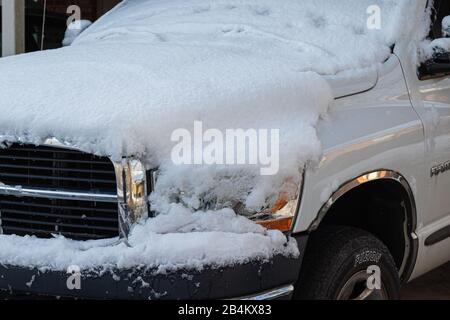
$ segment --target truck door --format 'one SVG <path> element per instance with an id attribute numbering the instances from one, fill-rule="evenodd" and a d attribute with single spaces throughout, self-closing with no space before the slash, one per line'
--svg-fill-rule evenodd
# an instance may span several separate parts
<path id="1" fill-rule="evenodd" d="M 422 65 L 419 69 L 412 59 L 411 48 L 406 44 L 396 52 L 401 61 L 410 93 L 412 104 L 422 120 L 424 127 L 426 143 L 426 162 L 429 170 L 427 174 L 428 194 L 422 210 L 418 217 L 418 227 L 417 232 L 421 246 L 418 259 L 418 267 L 414 274 L 421 274 L 439 265 L 447 262 L 450 258 L 450 72 L 443 72 L 438 74 L 427 73 L 431 70 Z M 445 35 L 441 32 L 443 18 L 450 15 L 450 0 L 436 0 L 434 4 L 432 24 L 430 34 L 430 40 L 441 38 Z"/>

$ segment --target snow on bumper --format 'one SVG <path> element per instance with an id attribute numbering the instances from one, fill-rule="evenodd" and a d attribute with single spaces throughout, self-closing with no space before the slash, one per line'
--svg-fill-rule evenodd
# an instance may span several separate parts
<path id="1" fill-rule="evenodd" d="M 62 237 L 54 239 L 38 239 L 34 237 L 0 236 L 0 290 L 7 295 L 29 293 L 36 295 L 106 299 L 224 299 L 250 296 L 288 285 L 293 285 L 297 280 L 306 238 L 287 238 L 283 235 L 269 231 L 269 235 L 247 233 L 242 235 L 210 232 L 198 232 L 183 234 L 153 235 L 152 240 L 130 248 L 114 239 L 95 241 L 74 241 Z M 274 247 L 267 251 L 270 242 L 275 242 L 279 250 Z M 282 238 L 286 239 L 284 245 L 278 243 Z M 174 246 L 174 236 L 179 244 Z M 247 252 L 252 247 L 253 255 Z M 142 231 L 150 231 L 144 226 Z"/>

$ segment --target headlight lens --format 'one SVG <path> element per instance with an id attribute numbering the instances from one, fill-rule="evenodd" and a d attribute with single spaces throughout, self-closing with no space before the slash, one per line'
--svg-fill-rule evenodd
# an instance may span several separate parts
<path id="1" fill-rule="evenodd" d="M 202 197 L 202 202 L 200 206 L 192 209 L 199 210 L 215 210 L 227 207 L 232 207 L 237 214 L 243 216 L 268 229 L 275 230 L 279 230 L 283 232 L 288 232 L 292 230 L 300 201 L 304 180 L 303 176 L 299 184 L 295 178 L 286 179 L 282 185 L 275 200 L 270 206 L 258 212 L 249 211 L 242 202 L 234 201 L 230 199 L 226 201 L 218 201 L 216 198 L 211 201 L 204 201 Z M 159 170 L 152 170 L 151 192 L 155 191 L 157 184 L 156 182 L 159 174 Z M 182 197 L 183 192 L 179 191 L 177 201 L 189 207 L 188 203 L 184 203 Z"/>
<path id="2" fill-rule="evenodd" d="M 285 232 L 291 231 L 293 226 L 300 199 L 302 186 L 294 182 L 293 179 L 287 179 L 283 184 L 276 200 L 272 206 L 258 213 L 253 213 L 246 212 L 244 204 L 240 204 L 234 208 L 237 213 L 244 216 L 268 229 L 279 230 Z"/>

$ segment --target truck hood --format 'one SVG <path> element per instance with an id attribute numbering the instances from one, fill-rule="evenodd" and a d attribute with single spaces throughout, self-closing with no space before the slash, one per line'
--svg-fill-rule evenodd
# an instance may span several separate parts
<path id="1" fill-rule="evenodd" d="M 239 47 L 224 47 L 164 44 L 154 46 L 132 42 L 125 46 L 119 43 L 99 44 L 91 45 L 77 45 L 61 49 L 0 59 L 0 132 L 2 140 L 39 142 L 52 136 L 86 151 L 118 157 L 124 155 L 148 153 L 154 155 L 168 149 L 173 131 L 179 128 L 191 129 L 195 121 L 202 121 L 205 127 L 221 129 L 230 128 L 286 128 L 286 135 L 293 130 L 287 123 L 296 123 L 305 130 L 304 135 L 313 135 L 313 127 L 319 116 L 325 112 L 332 99 L 331 91 L 325 79 L 313 72 L 299 72 L 289 64 L 289 57 L 280 55 L 278 60 L 273 60 L 271 54 L 256 55 Z"/>
<path id="2" fill-rule="evenodd" d="M 376 80 L 376 71 L 360 70 L 375 66 L 388 58 L 404 18 L 415 12 L 406 0 L 379 3 L 386 13 L 383 30 L 367 32 L 367 10 L 370 0 L 346 0 L 344 4 L 332 4 L 327 0 L 284 1 L 282 6 L 275 0 L 260 0 L 257 6 L 252 0 L 228 1 L 179 0 L 161 1 L 128 0 L 123 2 L 89 28 L 68 48 L 3 59 L 0 63 L 0 134 L 9 139 L 37 142 L 44 138 L 55 137 L 87 151 L 114 156 L 144 154 L 149 158 L 170 152 L 171 134 L 178 128 L 192 128 L 194 121 L 201 121 L 206 128 L 276 128 L 280 129 L 281 144 L 290 149 L 304 150 L 301 159 L 312 159 L 320 148 L 314 128 L 319 117 L 325 113 L 333 98 L 369 89 Z M 352 50 L 348 50 L 342 43 L 352 43 Z"/>

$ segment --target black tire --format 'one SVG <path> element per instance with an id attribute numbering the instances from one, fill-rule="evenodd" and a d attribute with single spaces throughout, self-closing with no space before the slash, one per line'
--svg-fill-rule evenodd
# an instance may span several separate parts
<path id="1" fill-rule="evenodd" d="M 294 297 L 296 299 L 319 300 L 334 300 L 339 298 L 346 300 L 361 298 L 364 294 L 358 295 L 357 290 L 367 291 L 367 280 L 364 280 L 364 288 L 357 288 L 363 284 L 356 284 L 354 290 L 348 289 L 357 278 L 363 275 L 370 276 L 367 272 L 368 266 L 378 266 L 381 273 L 382 289 L 373 291 L 367 299 L 400 299 L 400 284 L 398 272 L 393 259 L 389 251 L 383 243 L 371 234 L 365 231 L 355 228 L 340 226 L 331 226 L 320 229 L 311 234 L 305 255 L 299 280 Z M 350 291 L 357 293 L 346 298 L 344 294 Z"/>

